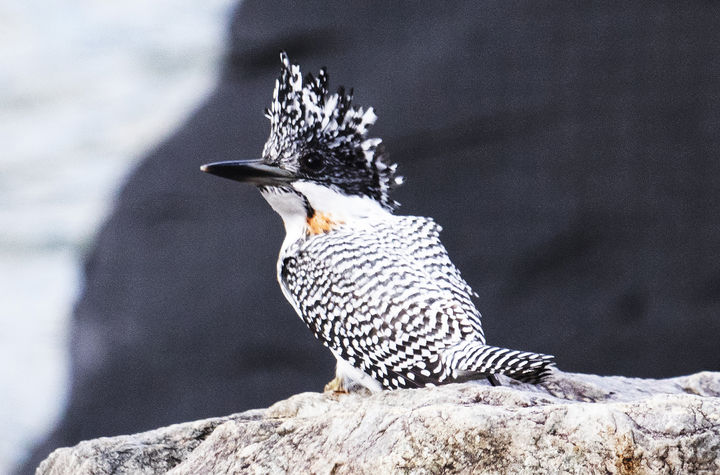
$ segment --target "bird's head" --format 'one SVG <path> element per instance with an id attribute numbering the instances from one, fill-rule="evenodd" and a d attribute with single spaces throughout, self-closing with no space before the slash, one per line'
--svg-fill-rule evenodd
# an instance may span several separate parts
<path id="1" fill-rule="evenodd" d="M 309 213 L 316 209 L 334 205 L 327 200 L 341 201 L 343 197 L 372 202 L 391 212 L 398 204 L 388 196 L 391 188 L 401 183 L 403 178 L 395 176 L 396 165 L 387 163 L 380 138 L 367 138 L 367 130 L 377 119 L 372 109 L 352 106 L 352 90 L 348 93 L 341 87 L 333 95 L 328 92 L 328 75 L 323 67 L 315 78 L 309 73 L 303 81 L 299 66 L 290 63 L 288 55 L 281 52 L 281 72 L 275 84 L 272 103 L 266 114 L 271 123 L 270 135 L 264 147 L 262 158 L 257 160 L 218 162 L 201 166 L 203 171 L 224 177 L 257 185 L 278 212 L 277 201 L 285 199 L 302 199 Z"/>

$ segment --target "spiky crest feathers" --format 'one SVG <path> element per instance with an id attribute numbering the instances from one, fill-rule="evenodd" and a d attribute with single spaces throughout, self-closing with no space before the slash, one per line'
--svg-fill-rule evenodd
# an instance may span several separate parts
<path id="1" fill-rule="evenodd" d="M 298 171 L 300 157 L 309 150 L 325 150 L 346 167 L 350 176 L 369 181 L 367 190 L 354 185 L 352 190 L 365 194 L 379 201 L 384 207 L 391 209 L 398 205 L 387 196 L 392 188 L 402 183 L 402 177 L 396 177 L 396 164 L 388 164 L 380 138 L 367 138 L 368 129 L 377 119 L 372 107 L 366 108 L 352 106 L 353 90 L 346 93 L 344 87 L 339 87 L 337 93 L 330 94 L 328 88 L 329 79 L 325 68 L 320 69 L 316 77 L 308 73 L 303 81 L 299 66 L 291 63 L 286 53 L 281 51 L 281 72 L 275 84 L 271 106 L 265 112 L 271 123 L 271 132 L 263 151 L 263 157 L 271 163 L 277 163 L 292 171 Z M 342 187 L 342 182 L 338 183 L 328 180 L 328 185 Z"/>

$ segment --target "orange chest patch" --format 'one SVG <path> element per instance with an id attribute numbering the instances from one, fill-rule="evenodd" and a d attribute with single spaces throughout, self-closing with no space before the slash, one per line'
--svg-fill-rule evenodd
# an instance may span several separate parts
<path id="1" fill-rule="evenodd" d="M 321 212 L 315 211 L 312 217 L 308 217 L 306 220 L 308 229 L 307 230 L 308 234 L 315 235 L 329 232 L 337 226 L 343 223 L 332 220 L 330 216 Z"/>

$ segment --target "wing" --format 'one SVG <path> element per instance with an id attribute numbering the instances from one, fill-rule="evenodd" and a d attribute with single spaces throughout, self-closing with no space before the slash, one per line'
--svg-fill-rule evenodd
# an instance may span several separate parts
<path id="1" fill-rule="evenodd" d="M 481 316 L 472 301 L 472 297 L 477 295 L 462 277 L 456 266 L 452 263 L 446 250 L 439 237 L 442 228 L 430 218 L 410 216 L 395 217 L 401 223 L 393 227 L 399 238 L 387 244 L 394 243 L 398 252 L 405 252 L 410 256 L 415 257 L 417 263 L 421 263 L 428 274 L 436 283 L 439 287 L 453 294 L 453 298 L 463 309 L 478 333 L 478 338 L 484 345 L 485 339 L 481 323 Z M 393 234 L 389 233 L 382 236 L 388 236 Z M 405 246 L 399 244 L 405 242 Z"/>
<path id="2" fill-rule="evenodd" d="M 478 333 L 479 315 L 469 299 L 467 287 L 452 264 L 438 256 L 444 256 L 444 250 L 437 237 L 437 225 L 423 223 L 427 230 L 396 232 L 404 224 L 393 221 L 375 222 L 363 229 L 341 227 L 329 233 L 309 238 L 283 260 L 280 271 L 280 280 L 286 295 L 315 336 L 338 356 L 378 380 L 386 387 L 411 387 L 440 382 L 450 376 L 449 369 L 443 366 L 439 356 L 443 349 L 469 339 L 481 339 L 483 335 Z"/>

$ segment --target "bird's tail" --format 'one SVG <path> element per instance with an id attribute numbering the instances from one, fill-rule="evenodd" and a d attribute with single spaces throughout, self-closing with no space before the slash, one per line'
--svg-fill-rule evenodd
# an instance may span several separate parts
<path id="1" fill-rule="evenodd" d="M 472 379 L 495 374 L 502 374 L 522 382 L 537 384 L 549 375 L 555 365 L 553 356 L 549 355 L 513 350 L 485 345 L 477 341 L 467 341 L 454 346 L 444 353 L 446 364 L 455 369 L 459 379 Z"/>

